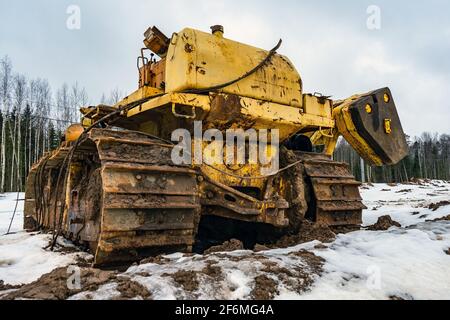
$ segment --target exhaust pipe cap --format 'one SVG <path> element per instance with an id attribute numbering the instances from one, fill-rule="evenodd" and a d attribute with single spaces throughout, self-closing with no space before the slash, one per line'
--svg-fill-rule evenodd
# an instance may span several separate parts
<path id="1" fill-rule="evenodd" d="M 215 25 L 210 27 L 212 32 L 212 34 L 216 35 L 223 36 L 224 32 L 224 27 L 221 25 Z"/>

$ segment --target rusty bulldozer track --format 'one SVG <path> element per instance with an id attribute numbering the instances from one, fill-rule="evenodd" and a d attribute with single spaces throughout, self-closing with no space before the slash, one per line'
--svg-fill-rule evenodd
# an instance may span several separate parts
<path id="1" fill-rule="evenodd" d="M 69 185 L 65 187 L 66 203 L 62 224 L 62 233 L 68 238 L 90 247 L 95 254 L 95 264 L 100 265 L 124 261 L 133 261 L 140 257 L 171 251 L 190 251 L 193 244 L 200 213 L 200 203 L 197 195 L 196 172 L 187 167 L 174 167 L 169 165 L 171 147 L 145 135 L 133 132 L 94 129 L 89 134 L 89 139 L 78 147 L 70 166 Z M 26 211 L 42 216 L 38 223 L 46 229 L 53 229 L 58 216 L 54 211 L 52 205 L 60 194 L 54 189 L 57 172 L 68 149 L 63 148 L 34 167 L 28 181 Z M 39 178 L 44 185 L 37 187 L 44 190 L 44 194 L 32 194 L 33 186 L 38 183 Z M 36 202 L 37 195 L 45 199 L 43 208 L 39 208 Z M 58 209 L 64 204 L 58 203 Z"/>
<path id="2" fill-rule="evenodd" d="M 347 163 L 333 161 L 319 154 L 310 155 L 303 163 L 308 184 L 314 193 L 308 206 L 315 211 L 312 216 L 315 222 L 331 226 L 355 226 L 361 224 L 362 210 L 366 208 L 362 203 L 359 188 L 361 183 L 355 180 L 354 176 L 350 174 L 349 168 Z"/>
<path id="3" fill-rule="evenodd" d="M 186 166 L 173 166 L 170 157 L 172 145 L 165 144 L 144 134 L 123 130 L 93 129 L 76 150 L 69 168 L 68 181 L 62 190 L 55 190 L 58 172 L 70 148 L 69 144 L 44 158 L 33 168 L 28 180 L 25 211 L 31 226 L 52 230 L 61 223 L 61 232 L 65 237 L 85 246 L 95 254 L 94 265 L 105 265 L 136 260 L 156 254 L 179 251 L 191 252 L 198 229 L 202 209 L 199 191 L 198 171 Z M 291 206 L 291 220 L 307 218 L 316 222 L 336 226 L 358 225 L 361 221 L 362 204 L 358 189 L 359 183 L 350 175 L 346 164 L 332 161 L 324 155 L 289 151 L 293 156 L 289 161 L 299 162 L 290 170 L 299 171 L 299 183 L 292 183 L 296 199 L 289 199 L 293 203 L 301 201 L 300 207 Z M 65 205 L 59 201 L 62 192 L 66 195 Z M 60 222 L 58 213 L 61 209 L 63 214 Z"/>

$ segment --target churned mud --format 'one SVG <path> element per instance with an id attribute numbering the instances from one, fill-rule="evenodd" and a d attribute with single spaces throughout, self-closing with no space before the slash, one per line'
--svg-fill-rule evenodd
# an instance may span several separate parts
<path id="1" fill-rule="evenodd" d="M 211 247 L 203 252 L 205 253 L 203 254 L 209 254 L 217 252 L 227 252 L 239 250 L 243 250 L 244 249 L 244 245 L 243 244 L 240 240 L 232 239 L 228 241 L 226 241 L 220 245 Z"/>
<path id="2" fill-rule="evenodd" d="M 114 271 L 108 271 L 92 268 L 80 268 L 80 284 L 78 287 L 73 280 L 74 270 L 66 267 L 62 267 L 56 269 L 49 273 L 44 275 L 32 283 L 21 286 L 9 286 L 1 290 L 12 289 L 16 289 L 1 298 L 7 300 L 21 299 L 44 300 L 63 300 L 82 292 L 86 292 L 86 298 L 89 298 L 89 293 L 98 290 L 102 285 L 110 283 L 117 283 L 116 290 L 121 294 L 115 299 L 132 299 L 138 297 L 145 299 L 151 299 L 151 293 L 142 285 L 124 276 L 118 276 L 118 272 Z"/>
<path id="3" fill-rule="evenodd" d="M 315 278 L 321 275 L 323 271 L 324 259 L 306 250 L 300 250 L 289 253 L 288 256 L 299 259 L 304 262 L 304 266 L 297 266 L 289 268 L 281 266 L 278 264 L 270 260 L 262 261 L 264 267 L 260 270 L 267 275 L 271 276 L 271 279 L 275 279 L 282 283 L 287 289 L 300 294 L 306 292 L 314 284 Z M 255 284 L 256 292 L 260 298 L 254 297 L 257 299 L 266 299 L 271 298 L 278 292 L 270 286 L 271 282 L 262 278 L 260 282 Z"/>
<path id="4" fill-rule="evenodd" d="M 98 269 L 88 268 L 81 269 L 80 278 L 81 282 L 79 288 L 69 285 L 71 275 L 73 275 L 66 266 L 56 269 L 49 273 L 44 275 L 37 280 L 29 284 L 23 286 L 17 290 L 6 295 L 2 299 L 10 300 L 19 298 L 24 299 L 53 300 L 59 300 L 66 299 L 73 295 L 83 291 L 95 291 L 102 285 L 116 278 L 116 272 L 104 271 Z"/>
<path id="5" fill-rule="evenodd" d="M 293 234 L 289 234 L 282 237 L 277 241 L 273 244 L 266 244 L 266 246 L 272 249 L 277 248 L 285 248 L 312 241 L 317 240 L 326 243 L 331 242 L 335 239 L 336 235 L 329 227 L 325 225 L 315 224 L 307 220 L 303 220 L 301 224 L 299 231 Z"/>
<path id="6" fill-rule="evenodd" d="M 116 290 L 120 292 L 121 296 L 117 299 L 125 299 L 123 300 L 132 299 L 138 297 L 140 297 L 146 300 L 150 300 L 152 297 L 151 293 L 141 284 L 135 281 L 128 279 L 124 279 L 119 281 L 118 286 L 117 284 Z"/>
<path id="7" fill-rule="evenodd" d="M 159 256 L 145 258 L 138 263 L 143 264 L 152 263 L 162 265 L 168 262 L 168 259 L 167 259 L 160 255 L 157 255 Z"/>
<path id="8" fill-rule="evenodd" d="M 257 300 L 269 300 L 273 299 L 275 295 L 279 293 L 278 288 L 277 290 L 278 285 L 276 281 L 266 275 L 260 275 L 255 278 L 255 282 L 254 287 L 251 293 L 252 299 Z"/>
<path id="9" fill-rule="evenodd" d="M 0 292 L 3 291 L 15 289 L 17 289 L 21 287 L 21 285 L 15 285 L 5 284 L 3 280 L 0 280 Z"/>
<path id="10" fill-rule="evenodd" d="M 385 215 L 378 218 L 378 220 L 375 224 L 368 227 L 368 230 L 373 231 L 385 231 L 394 226 L 397 227 L 401 227 L 400 223 L 397 222 L 393 220 L 392 219 L 389 215 Z"/>
<path id="11" fill-rule="evenodd" d="M 433 211 L 437 211 L 440 207 L 449 206 L 450 206 L 450 201 L 441 201 L 437 203 L 430 204 L 428 208 L 429 209 Z"/>
<path id="12" fill-rule="evenodd" d="M 446 221 L 450 221 L 450 215 L 445 216 L 440 218 L 438 218 L 431 220 L 427 220 L 427 222 L 428 222 L 432 221 L 430 222 Z"/>
<path id="13" fill-rule="evenodd" d="M 412 189 L 402 189 L 404 190 L 400 190 L 395 193 L 411 193 L 412 191 Z"/>
<path id="14" fill-rule="evenodd" d="M 216 265 L 215 266 L 216 262 L 214 261 L 207 260 L 206 262 L 206 266 L 202 269 L 202 273 L 207 276 L 208 276 L 216 280 L 219 280 L 223 279 L 223 275 L 222 268 Z"/>
<path id="15" fill-rule="evenodd" d="M 167 274 L 164 276 L 172 277 L 173 280 L 177 283 L 183 287 L 183 289 L 189 292 L 192 292 L 198 289 L 199 285 L 199 282 L 197 278 L 197 273 L 199 272 L 188 270 L 190 271 L 180 270 L 175 273 L 171 274 Z"/>

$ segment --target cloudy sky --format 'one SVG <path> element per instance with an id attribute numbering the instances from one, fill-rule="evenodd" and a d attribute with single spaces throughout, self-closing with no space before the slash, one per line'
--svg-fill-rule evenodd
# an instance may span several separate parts
<path id="1" fill-rule="evenodd" d="M 284 42 L 279 52 L 290 57 L 301 73 L 306 91 L 318 92 L 340 98 L 382 87 L 389 86 L 393 92 L 405 131 L 412 136 L 425 131 L 449 133 L 450 105 L 448 96 L 450 90 L 450 2 L 445 0 L 421 1 L 344 0 L 317 1 L 281 0 L 277 1 L 215 0 L 188 1 L 150 0 L 75 0 L 67 1 L 37 0 L 0 0 L 0 56 L 8 55 L 12 60 L 15 71 L 26 74 L 29 78 L 42 77 L 49 80 L 54 90 L 64 82 L 72 83 L 76 81 L 87 89 L 91 105 L 99 102 L 101 95 L 117 88 L 127 93 L 135 90 L 137 85 L 136 57 L 142 45 L 143 33 L 147 27 L 155 25 L 168 35 L 187 26 L 207 31 L 212 24 L 224 25 L 226 37 L 268 49 L 272 48 L 281 37 Z M 70 5 L 78 5 L 81 13 L 80 30 L 67 29 L 67 10 Z M 373 22 L 371 4 L 380 8 L 380 29 L 368 28 L 367 22 Z"/>

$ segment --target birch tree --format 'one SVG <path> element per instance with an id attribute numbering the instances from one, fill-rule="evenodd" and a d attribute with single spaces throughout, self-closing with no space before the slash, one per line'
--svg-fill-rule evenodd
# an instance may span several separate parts
<path id="1" fill-rule="evenodd" d="M 10 107 L 11 99 L 10 92 L 11 94 L 12 70 L 12 65 L 10 60 L 8 56 L 6 56 L 0 60 L 0 88 L 1 112 L 2 119 L 1 128 L 1 145 L 0 164 L 1 170 L 0 187 L 0 191 L 3 192 L 5 191 L 6 162 L 6 129 L 8 121 L 7 119 L 8 117 Z"/>

